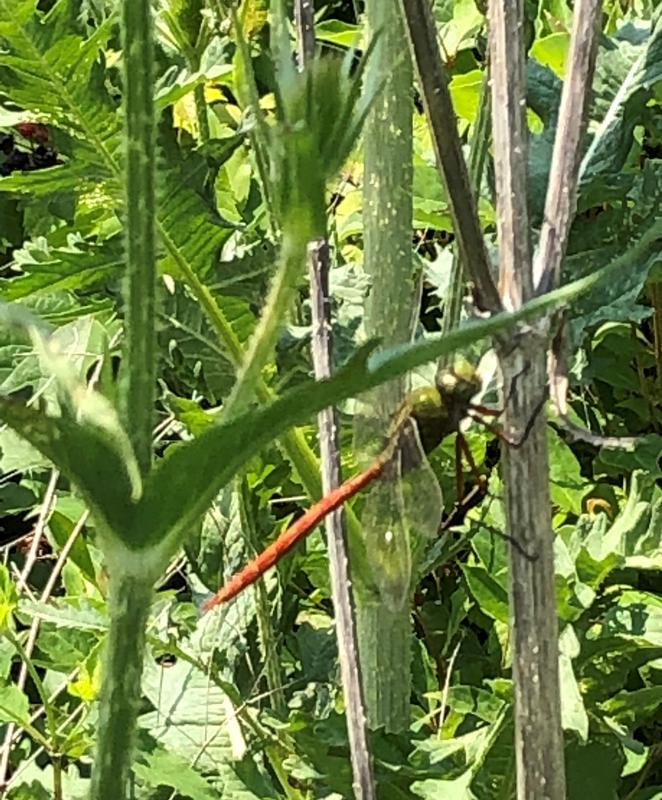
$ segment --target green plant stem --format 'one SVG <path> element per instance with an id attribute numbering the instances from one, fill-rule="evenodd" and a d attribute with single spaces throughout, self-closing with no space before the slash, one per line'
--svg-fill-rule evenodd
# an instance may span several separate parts
<path id="1" fill-rule="evenodd" d="M 210 138 L 210 130 L 208 116 L 207 105 L 205 95 L 205 86 L 202 84 L 197 86 L 194 91 L 194 98 L 199 131 L 200 141 L 203 144 L 208 142 Z"/>
<path id="2" fill-rule="evenodd" d="M 55 745 L 57 733 L 57 723 L 53 708 L 49 699 L 49 695 L 44 686 L 31 658 L 17 637 L 10 630 L 6 630 L 5 635 L 17 652 L 19 656 L 25 665 L 26 670 L 33 682 L 44 707 L 49 734 L 51 739 L 51 743 L 46 745 L 46 748 L 49 752 Z"/>
<path id="3" fill-rule="evenodd" d="M 411 237 L 413 225 L 412 204 L 413 163 L 412 148 L 412 91 L 413 73 L 403 26 L 395 0 L 367 0 L 366 11 L 370 31 L 380 36 L 366 70 L 366 90 L 370 91 L 383 83 L 366 120 L 364 144 L 364 263 L 371 280 L 371 290 L 365 306 L 365 331 L 368 337 L 380 337 L 386 347 L 409 342 L 411 336 L 418 291 L 418 281 L 414 275 Z M 389 733 L 402 730 L 409 722 L 411 632 L 408 605 L 387 607 L 391 598 L 385 595 L 378 604 L 357 581 L 357 619 L 359 630 L 361 673 L 369 725 L 373 728 L 384 726 Z M 405 378 L 400 378 L 377 389 L 372 399 L 385 430 L 405 391 Z M 411 580 L 410 559 L 391 559 L 390 565 L 402 584 L 408 587 Z M 383 539 L 373 530 L 365 529 L 362 534 L 368 550 L 372 541 L 378 547 Z M 372 576 L 372 584 L 380 586 L 378 566 Z"/>
<path id="4" fill-rule="evenodd" d="M 256 165 L 263 195 L 269 214 L 270 225 L 274 225 L 274 206 L 271 194 L 269 150 L 269 131 L 265 117 L 260 105 L 260 99 L 252 63 L 249 46 L 245 38 L 242 25 L 236 10 L 232 5 L 229 12 L 237 48 L 236 61 L 236 77 L 235 84 L 242 107 L 252 113 L 255 123 L 251 128 L 249 132 L 250 141 L 255 155 Z"/>
<path id="5" fill-rule="evenodd" d="M 256 393 L 262 370 L 272 355 L 277 342 L 283 320 L 291 308 L 296 294 L 296 281 L 304 270 L 308 235 L 302 236 L 298 230 L 292 232 L 284 228 L 279 260 L 279 267 L 271 285 L 259 323 L 252 336 L 233 390 L 224 407 L 224 414 L 229 418 L 244 409 Z"/>
<path id="6" fill-rule="evenodd" d="M 662 282 L 658 281 L 654 281 L 649 284 L 648 290 L 653 310 L 654 352 L 656 367 L 656 373 L 655 384 L 657 388 L 658 398 L 662 397 Z"/>
<path id="7" fill-rule="evenodd" d="M 179 258 L 177 249 L 172 246 L 171 253 L 184 279 L 201 306 L 216 333 L 221 344 L 229 359 L 238 372 L 241 367 L 244 357 L 244 349 L 232 327 L 219 307 L 212 293 L 183 259 Z M 295 428 L 283 434 L 280 440 L 282 449 L 294 467 L 307 493 L 312 500 L 320 499 L 322 492 L 318 459 L 308 444 L 301 429 Z M 255 385 L 255 394 L 260 403 L 267 404 L 275 400 L 275 395 L 260 376 Z M 168 242 L 165 231 L 160 231 Z"/>
<path id="8" fill-rule="evenodd" d="M 263 580 L 257 583 L 257 600 L 256 611 L 258 630 L 258 635 L 265 667 L 265 673 L 269 694 L 269 701 L 274 712 L 282 718 L 286 718 L 286 704 L 283 689 L 283 677 L 281 669 L 277 639 L 277 633 L 274 627 L 268 595 Z M 235 479 L 235 489 L 238 500 L 242 534 L 253 551 L 258 553 L 261 548 L 256 532 L 256 526 L 250 499 L 250 491 L 245 476 Z"/>
<path id="9" fill-rule="evenodd" d="M 63 800 L 64 796 L 63 792 L 62 769 L 61 757 L 59 755 L 52 758 L 53 774 L 53 800 Z"/>
<path id="10" fill-rule="evenodd" d="M 410 718 L 411 664 L 411 625 L 407 608 L 394 612 L 384 604 L 364 600 L 357 603 L 357 620 L 359 651 L 362 676 L 367 673 L 370 677 L 363 677 L 363 688 L 370 726 L 384 725 L 389 733 L 402 727 L 402 720 Z"/>
<path id="11" fill-rule="evenodd" d="M 149 0 L 124 0 L 122 6 L 123 82 L 125 121 L 125 154 L 124 175 L 125 197 L 125 240 L 127 267 L 124 291 L 125 307 L 125 345 L 120 386 L 120 402 L 125 426 L 132 442 L 141 472 L 146 475 L 151 465 L 154 393 L 156 382 L 156 256 L 155 233 L 156 202 L 155 193 L 155 145 L 153 91 L 153 47 L 151 5 Z"/>
<path id="12" fill-rule="evenodd" d="M 125 800 L 135 744 L 135 731 L 141 693 L 141 680 L 145 643 L 145 633 L 152 595 L 152 581 L 144 576 L 126 574 L 126 562 L 112 569 L 109 582 L 109 598 L 110 626 L 106 648 L 103 685 L 100 702 L 97 750 L 92 777 L 91 800 Z M 137 555 L 126 553 L 126 559 L 136 559 Z"/>

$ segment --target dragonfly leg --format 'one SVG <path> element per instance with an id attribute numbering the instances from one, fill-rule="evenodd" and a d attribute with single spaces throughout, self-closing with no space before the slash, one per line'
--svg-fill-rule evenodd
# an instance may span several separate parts
<path id="1" fill-rule="evenodd" d="M 515 375 L 512 380 L 510 389 L 506 398 L 503 406 L 501 409 L 497 409 L 482 405 L 476 404 L 470 404 L 468 409 L 483 416 L 487 416 L 497 418 L 503 414 L 506 406 L 512 397 L 516 388 L 516 384 L 519 378 L 528 371 L 530 365 L 527 363 L 520 372 Z"/>
<path id="2" fill-rule="evenodd" d="M 538 415 L 544 406 L 547 398 L 545 394 L 539 402 L 530 417 L 521 436 L 517 439 L 513 439 L 500 430 L 495 426 L 480 416 L 479 413 L 470 413 L 475 410 L 470 408 L 469 416 L 496 436 L 510 447 L 517 449 L 523 446 L 527 439 Z"/>
<path id="3" fill-rule="evenodd" d="M 456 496 L 458 503 L 464 495 L 464 479 L 462 465 L 462 453 L 463 455 L 462 444 L 464 437 L 459 431 L 455 441 L 455 468 L 456 490 Z"/>
<path id="4" fill-rule="evenodd" d="M 484 416 L 490 416 L 496 418 L 500 417 L 503 413 L 505 409 L 497 409 L 491 408 L 487 406 L 481 405 L 471 404 L 468 409 Z"/>
<path id="5" fill-rule="evenodd" d="M 440 531 L 445 531 L 452 527 L 461 524 L 469 510 L 478 503 L 481 499 L 487 495 L 485 484 L 478 484 L 471 489 L 466 495 L 457 500 L 452 510 L 448 516 L 441 524 Z"/>
<path id="6" fill-rule="evenodd" d="M 461 458 L 463 455 L 467 463 L 479 486 L 485 487 L 486 483 L 486 479 L 480 472 L 473 457 L 473 455 L 464 435 L 462 433 L 458 433 L 456 441 L 456 447 L 459 448 L 459 455 L 458 462 L 460 465 L 460 473 L 461 471 Z M 457 496 L 462 498 L 462 492 Z"/>

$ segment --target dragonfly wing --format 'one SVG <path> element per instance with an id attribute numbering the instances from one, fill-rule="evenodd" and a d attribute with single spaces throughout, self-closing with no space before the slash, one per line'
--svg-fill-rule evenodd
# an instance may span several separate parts
<path id="1" fill-rule="evenodd" d="M 412 554 L 408 527 L 405 522 L 404 513 L 404 501 L 401 484 L 394 473 L 399 472 L 395 464 L 388 466 L 384 478 L 376 482 L 368 491 L 361 515 L 362 528 L 366 547 L 366 554 L 371 566 L 371 570 L 382 600 L 393 610 L 398 610 L 405 605 L 409 597 L 412 572 Z"/>
<path id="2" fill-rule="evenodd" d="M 423 451 L 415 424 L 407 421 L 401 428 L 393 455 L 383 472 L 381 479 L 374 484 L 367 495 L 361 518 L 367 553 L 373 568 L 374 579 L 383 600 L 393 609 L 401 608 L 409 599 L 413 568 L 427 541 L 438 532 L 442 510 L 442 499 L 440 487 Z"/>
<path id="3" fill-rule="evenodd" d="M 441 489 L 435 474 L 423 450 L 416 426 L 412 421 L 404 427 L 400 442 L 400 482 L 403 507 L 415 556 L 419 554 L 426 541 L 436 536 L 441 520 L 443 508 L 443 501 Z"/>
<path id="4" fill-rule="evenodd" d="M 404 499 L 400 482 L 400 457 L 394 457 L 387 464 L 380 479 L 374 483 L 366 493 L 360 516 L 366 556 L 374 583 L 383 602 L 395 610 L 401 609 L 409 598 L 412 573 L 412 556 L 408 529 L 404 521 Z M 379 456 L 387 445 L 393 422 L 402 404 L 404 385 L 401 381 L 393 381 L 361 396 L 356 409 L 354 424 L 354 449 L 361 468 L 365 468 Z"/>

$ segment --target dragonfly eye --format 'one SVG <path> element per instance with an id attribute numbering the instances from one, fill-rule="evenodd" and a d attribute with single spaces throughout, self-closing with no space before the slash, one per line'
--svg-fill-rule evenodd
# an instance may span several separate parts
<path id="1" fill-rule="evenodd" d="M 460 361 L 449 370 L 440 376 L 438 387 L 440 394 L 444 397 L 444 401 L 447 408 L 454 408 L 458 410 L 469 404 L 475 395 L 479 393 L 482 387 L 482 381 L 476 369 L 466 361 Z"/>
<path id="2" fill-rule="evenodd" d="M 454 371 L 446 371 L 441 377 L 439 383 L 439 388 L 444 392 L 449 394 L 454 392 L 458 386 L 460 380 Z"/>

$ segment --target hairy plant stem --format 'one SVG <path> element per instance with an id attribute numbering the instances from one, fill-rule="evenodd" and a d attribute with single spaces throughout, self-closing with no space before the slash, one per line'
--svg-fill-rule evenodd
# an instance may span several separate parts
<path id="1" fill-rule="evenodd" d="M 297 290 L 296 282 L 303 272 L 305 261 L 307 244 L 309 236 L 298 231 L 294 225 L 294 230 L 284 228 L 279 260 L 279 266 L 270 288 L 260 320 L 252 336 L 233 390 L 224 407 L 224 413 L 228 419 L 242 410 L 253 397 L 263 369 L 274 352 L 283 321 L 292 306 Z"/>
<path id="2" fill-rule="evenodd" d="M 124 0 L 122 5 L 123 81 L 125 119 L 125 153 L 124 176 L 125 198 L 125 240 L 127 267 L 124 291 L 125 307 L 125 345 L 120 386 L 120 402 L 124 424 L 130 436 L 142 474 L 149 472 L 152 455 L 153 408 L 156 380 L 156 252 L 155 142 L 153 92 L 153 49 L 151 5 L 147 0 Z"/>
<path id="3" fill-rule="evenodd" d="M 239 98 L 244 112 L 249 111 L 254 121 L 254 125 L 249 128 L 249 136 L 255 157 L 256 166 L 265 203 L 269 213 L 269 222 L 273 233 L 275 229 L 275 212 L 273 200 L 271 195 L 272 187 L 269 177 L 270 171 L 269 146 L 270 139 L 268 126 L 260 105 L 260 99 L 252 63 L 249 44 L 246 40 L 240 18 L 235 8 L 231 6 L 229 11 L 237 48 L 236 57 L 236 84 L 239 94 Z"/>
<path id="4" fill-rule="evenodd" d="M 187 284 L 197 299 L 215 331 L 220 342 L 229 359 L 239 372 L 244 358 L 244 349 L 208 287 L 202 282 L 185 261 L 178 259 L 174 247 L 172 253 Z M 295 469 L 307 493 L 313 501 L 321 497 L 321 481 L 319 475 L 319 462 L 315 454 L 308 444 L 301 429 L 293 428 L 282 435 L 279 440 L 281 448 Z M 260 403 L 266 404 L 275 400 L 275 395 L 260 376 L 255 385 L 255 394 Z M 352 516 L 353 524 L 356 528 L 356 518 Z"/>
<path id="5" fill-rule="evenodd" d="M 256 587 L 257 596 L 256 613 L 259 639 L 265 667 L 265 674 L 269 695 L 268 700 L 274 712 L 282 718 L 286 718 L 286 704 L 283 688 L 283 677 L 279 655 L 278 636 L 271 615 L 271 609 L 268 594 L 263 581 L 259 581 Z M 236 477 L 234 482 L 238 511 L 241 523 L 242 535 L 250 546 L 252 552 L 259 552 L 262 546 L 258 540 L 255 520 L 250 499 L 250 490 L 247 483 L 246 476 Z"/>
<path id="6" fill-rule="evenodd" d="M 196 110 L 196 116 L 198 123 L 200 142 L 204 144 L 208 142 L 210 138 L 210 131 L 204 85 L 198 85 L 194 91 L 194 98 Z"/>
<path id="7" fill-rule="evenodd" d="M 145 631 L 150 608 L 153 586 L 151 578 L 121 573 L 121 568 L 116 562 L 110 574 L 109 587 L 110 627 L 106 647 L 104 666 L 104 678 L 100 702 L 97 752 L 92 777 L 91 800 L 124 800 L 127 795 L 128 781 L 133 758 L 136 724 L 141 694 L 141 681 L 145 643 Z M 127 554 L 127 558 L 136 558 L 135 554 Z"/>
<path id="8" fill-rule="evenodd" d="M 127 262 L 127 275 L 124 288 L 125 312 L 125 345 L 120 385 L 120 404 L 126 428 L 129 433 L 142 475 L 149 474 L 152 457 L 152 425 L 156 375 L 156 246 L 155 149 L 152 10 L 150 0 L 124 0 L 122 4 L 123 96 L 125 124 L 124 139 L 125 235 Z M 146 621 L 149 613 L 154 576 L 148 566 L 149 554 L 141 554 L 138 562 L 135 554 L 123 552 L 119 559 L 114 551 L 119 533 L 108 530 L 103 544 L 109 576 L 109 602 L 111 622 L 107 645 L 100 709 L 96 759 L 93 770 L 91 800 L 123 800 L 127 795 L 128 780 L 132 762 L 144 654 Z M 138 563 L 135 574 L 129 571 Z"/>

